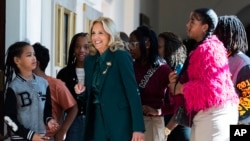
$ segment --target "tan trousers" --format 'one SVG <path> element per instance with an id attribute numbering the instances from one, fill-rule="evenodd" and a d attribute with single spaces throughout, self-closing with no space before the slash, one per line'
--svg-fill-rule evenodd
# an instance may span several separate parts
<path id="1" fill-rule="evenodd" d="M 164 122 L 164 118 L 162 115 L 161 117 L 155 116 L 144 116 L 144 121 L 146 130 L 145 133 L 145 141 L 164 141 L 166 140 L 164 131 L 165 129 Z"/>

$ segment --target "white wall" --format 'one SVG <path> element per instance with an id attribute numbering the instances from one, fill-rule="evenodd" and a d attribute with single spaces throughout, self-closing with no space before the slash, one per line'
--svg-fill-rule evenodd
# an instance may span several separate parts
<path id="1" fill-rule="evenodd" d="M 83 3 L 86 1 L 82 0 L 77 0 L 76 7 L 76 14 L 77 12 L 76 19 L 76 33 L 81 32 L 86 32 L 84 28 L 85 27 L 84 24 L 85 24 L 83 18 L 84 18 Z"/>
<path id="2" fill-rule="evenodd" d="M 26 24 L 26 38 L 31 42 L 29 43 L 34 44 L 36 42 L 41 42 L 41 34 L 42 26 L 41 28 L 42 22 L 41 24 L 42 19 L 41 2 L 41 0 L 35 0 L 37 1 L 31 0 L 26 0 L 26 8 L 25 8 L 27 12 L 26 17 L 27 15 L 27 17 L 26 21 L 24 21 Z"/>
<path id="3" fill-rule="evenodd" d="M 139 24 L 140 3 L 140 0 L 103 0 L 101 12 L 103 12 L 103 15 L 109 17 L 114 20 L 115 23 L 118 29 L 119 30 L 124 32 L 128 34 L 134 30 Z"/>
<path id="4" fill-rule="evenodd" d="M 6 0 L 6 46 L 6 50 L 11 43 L 22 40 L 29 40 L 32 44 L 35 42 L 40 42 L 44 45 L 49 48 L 51 56 L 51 61 L 46 72 L 50 75 L 55 76 L 56 74 L 54 63 L 54 56 L 55 52 L 54 48 L 55 42 L 55 4 L 58 3 L 76 13 L 76 32 L 86 32 L 86 16 L 90 16 L 94 17 L 101 14 L 101 15 L 109 17 L 113 19 L 117 26 L 118 30 L 123 31 L 129 35 L 131 32 L 139 26 L 139 14 L 142 13 L 146 15 L 150 18 L 150 24 L 154 30 L 158 33 L 165 31 L 171 31 L 179 35 L 184 39 L 186 36 L 185 25 L 188 19 L 189 13 L 194 9 L 202 7 L 209 7 L 214 8 L 218 15 L 231 14 L 236 14 L 241 11 L 241 17 L 243 17 L 246 22 L 248 15 L 248 10 L 242 12 L 241 10 L 246 6 L 250 4 L 250 0 L 211 0 L 207 1 L 195 0 L 186 1 L 180 0 L 171 1 L 173 0 Z M 83 3 L 87 3 L 96 12 L 95 15 L 90 15 L 91 13 L 87 13 L 83 9 Z"/>
<path id="5" fill-rule="evenodd" d="M 6 3 L 6 51 L 10 45 L 17 41 L 22 41 L 24 40 L 30 42 L 32 45 L 36 42 L 40 42 L 51 50 L 51 48 L 53 37 L 51 17 L 51 0 L 35 0 L 37 1 L 31 0 L 7 0 Z M 49 65 L 47 70 L 50 75 L 51 69 L 51 65 Z M 42 11 L 43 8 L 43 13 Z"/>
<path id="6" fill-rule="evenodd" d="M 6 38 L 6 42 L 5 40 L 6 45 L 5 49 L 7 50 L 8 46 L 17 41 L 26 39 L 26 27 L 25 22 L 27 15 L 26 17 L 26 13 L 25 9 L 26 7 L 25 3 L 25 0 L 17 0 L 19 1 L 13 0 L 6 0 L 6 32 L 5 34 Z"/>
<path id="7" fill-rule="evenodd" d="M 143 2 L 141 3 L 140 12 L 144 14 L 150 18 L 150 26 L 153 30 L 157 32 L 158 30 L 159 32 L 159 28 L 160 28 L 158 24 L 160 19 L 160 22 L 163 19 L 158 18 L 162 16 L 159 14 L 160 8 L 161 8 L 159 4 L 160 0 L 142 0 Z M 165 7 L 164 10 L 166 10 Z"/>
<path id="8" fill-rule="evenodd" d="M 46 43 L 53 39 L 54 35 L 54 28 L 55 8 L 55 4 L 57 3 L 76 13 L 77 17 L 76 26 L 76 32 L 84 31 L 84 18 L 83 3 L 87 3 L 105 16 L 112 18 L 116 24 L 119 30 L 126 31 L 124 32 L 129 33 L 136 28 L 139 24 L 140 0 L 77 0 L 17 0 L 7 0 L 6 3 L 6 44 L 6 48 L 15 41 L 25 40 L 29 40 L 32 44 L 35 42 L 39 42 Z M 52 44 L 48 43 L 47 46 L 52 46 Z"/>
<path id="9" fill-rule="evenodd" d="M 52 75 L 54 71 L 53 70 L 52 68 L 54 68 L 54 57 L 52 57 L 54 53 L 54 47 L 55 43 L 53 42 L 55 41 L 54 34 L 55 36 L 54 24 L 53 20 L 55 16 L 54 15 L 54 9 L 52 5 L 52 1 L 50 0 L 41 0 L 41 10 L 42 8 L 41 19 L 40 17 L 41 21 L 41 38 L 40 42 L 49 49 L 51 57 L 50 56 L 50 61 L 47 67 L 46 72 L 47 74 Z"/>
<path id="10" fill-rule="evenodd" d="M 217 13 L 218 15 L 233 14 L 237 14 L 241 9 L 250 4 L 250 0 L 236 0 L 238 1 L 232 0 L 212 0 L 206 1 L 202 0 L 191 0 L 187 1 L 179 0 L 171 1 L 173 0 L 159 0 L 159 16 L 158 25 L 159 27 L 157 31 L 158 33 L 160 32 L 167 31 L 171 31 L 179 35 L 183 38 L 187 37 L 186 36 L 186 31 L 185 26 L 189 16 L 189 13 L 193 10 L 197 8 L 206 7 L 210 7 L 214 9 Z M 152 18 L 154 17 L 149 17 Z"/>
<path id="11" fill-rule="evenodd" d="M 140 6 L 140 3 L 145 0 L 123 0 L 125 1 L 124 4 L 124 12 L 123 16 L 124 20 L 123 22 L 124 22 L 123 28 L 122 30 L 129 35 L 131 32 L 139 26 L 139 17 L 141 4 Z"/>

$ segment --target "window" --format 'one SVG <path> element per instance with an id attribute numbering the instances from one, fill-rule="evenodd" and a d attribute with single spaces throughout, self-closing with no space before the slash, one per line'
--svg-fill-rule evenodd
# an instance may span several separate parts
<path id="1" fill-rule="evenodd" d="M 68 53 L 70 42 L 72 37 L 75 33 L 76 15 L 75 13 L 57 4 L 56 7 L 56 19 L 55 30 L 56 28 L 55 35 L 55 65 L 61 67 L 65 66 L 67 62 Z"/>

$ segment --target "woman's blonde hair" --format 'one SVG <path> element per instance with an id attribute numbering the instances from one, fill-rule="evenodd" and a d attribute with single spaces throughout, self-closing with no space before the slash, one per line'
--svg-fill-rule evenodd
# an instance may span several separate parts
<path id="1" fill-rule="evenodd" d="M 90 28 L 91 26 L 90 31 L 90 36 L 92 36 L 92 33 L 93 25 L 97 23 L 101 23 L 106 33 L 109 34 L 110 37 L 108 45 L 110 50 L 112 51 L 116 51 L 117 49 L 121 49 L 125 50 L 124 45 L 120 37 L 119 33 L 116 28 L 115 24 L 112 19 L 111 19 L 107 17 L 100 17 L 98 18 L 92 22 Z M 90 55 L 95 55 L 97 51 L 93 45 L 93 43 L 90 48 Z"/>

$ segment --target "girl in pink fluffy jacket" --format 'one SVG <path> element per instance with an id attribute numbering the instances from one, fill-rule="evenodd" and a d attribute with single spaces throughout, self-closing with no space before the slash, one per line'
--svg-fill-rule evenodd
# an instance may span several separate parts
<path id="1" fill-rule="evenodd" d="M 185 107 L 188 114 L 195 112 L 196 113 L 193 117 L 192 122 L 191 136 L 190 141 L 229 141 L 230 125 L 237 124 L 238 118 L 238 97 L 235 91 L 231 78 L 231 74 L 229 70 L 227 55 L 225 48 L 215 35 L 212 35 L 218 23 L 218 18 L 214 10 L 206 8 L 195 9 L 190 15 L 190 18 L 186 26 L 189 38 L 196 40 L 197 43 L 193 51 L 191 51 L 183 68 L 187 75 L 188 79 L 185 83 L 177 82 L 176 83 L 178 76 L 175 71 L 170 73 L 169 78 L 170 82 L 169 86 L 171 91 L 174 95 L 181 94 L 184 96 L 185 102 Z"/>

